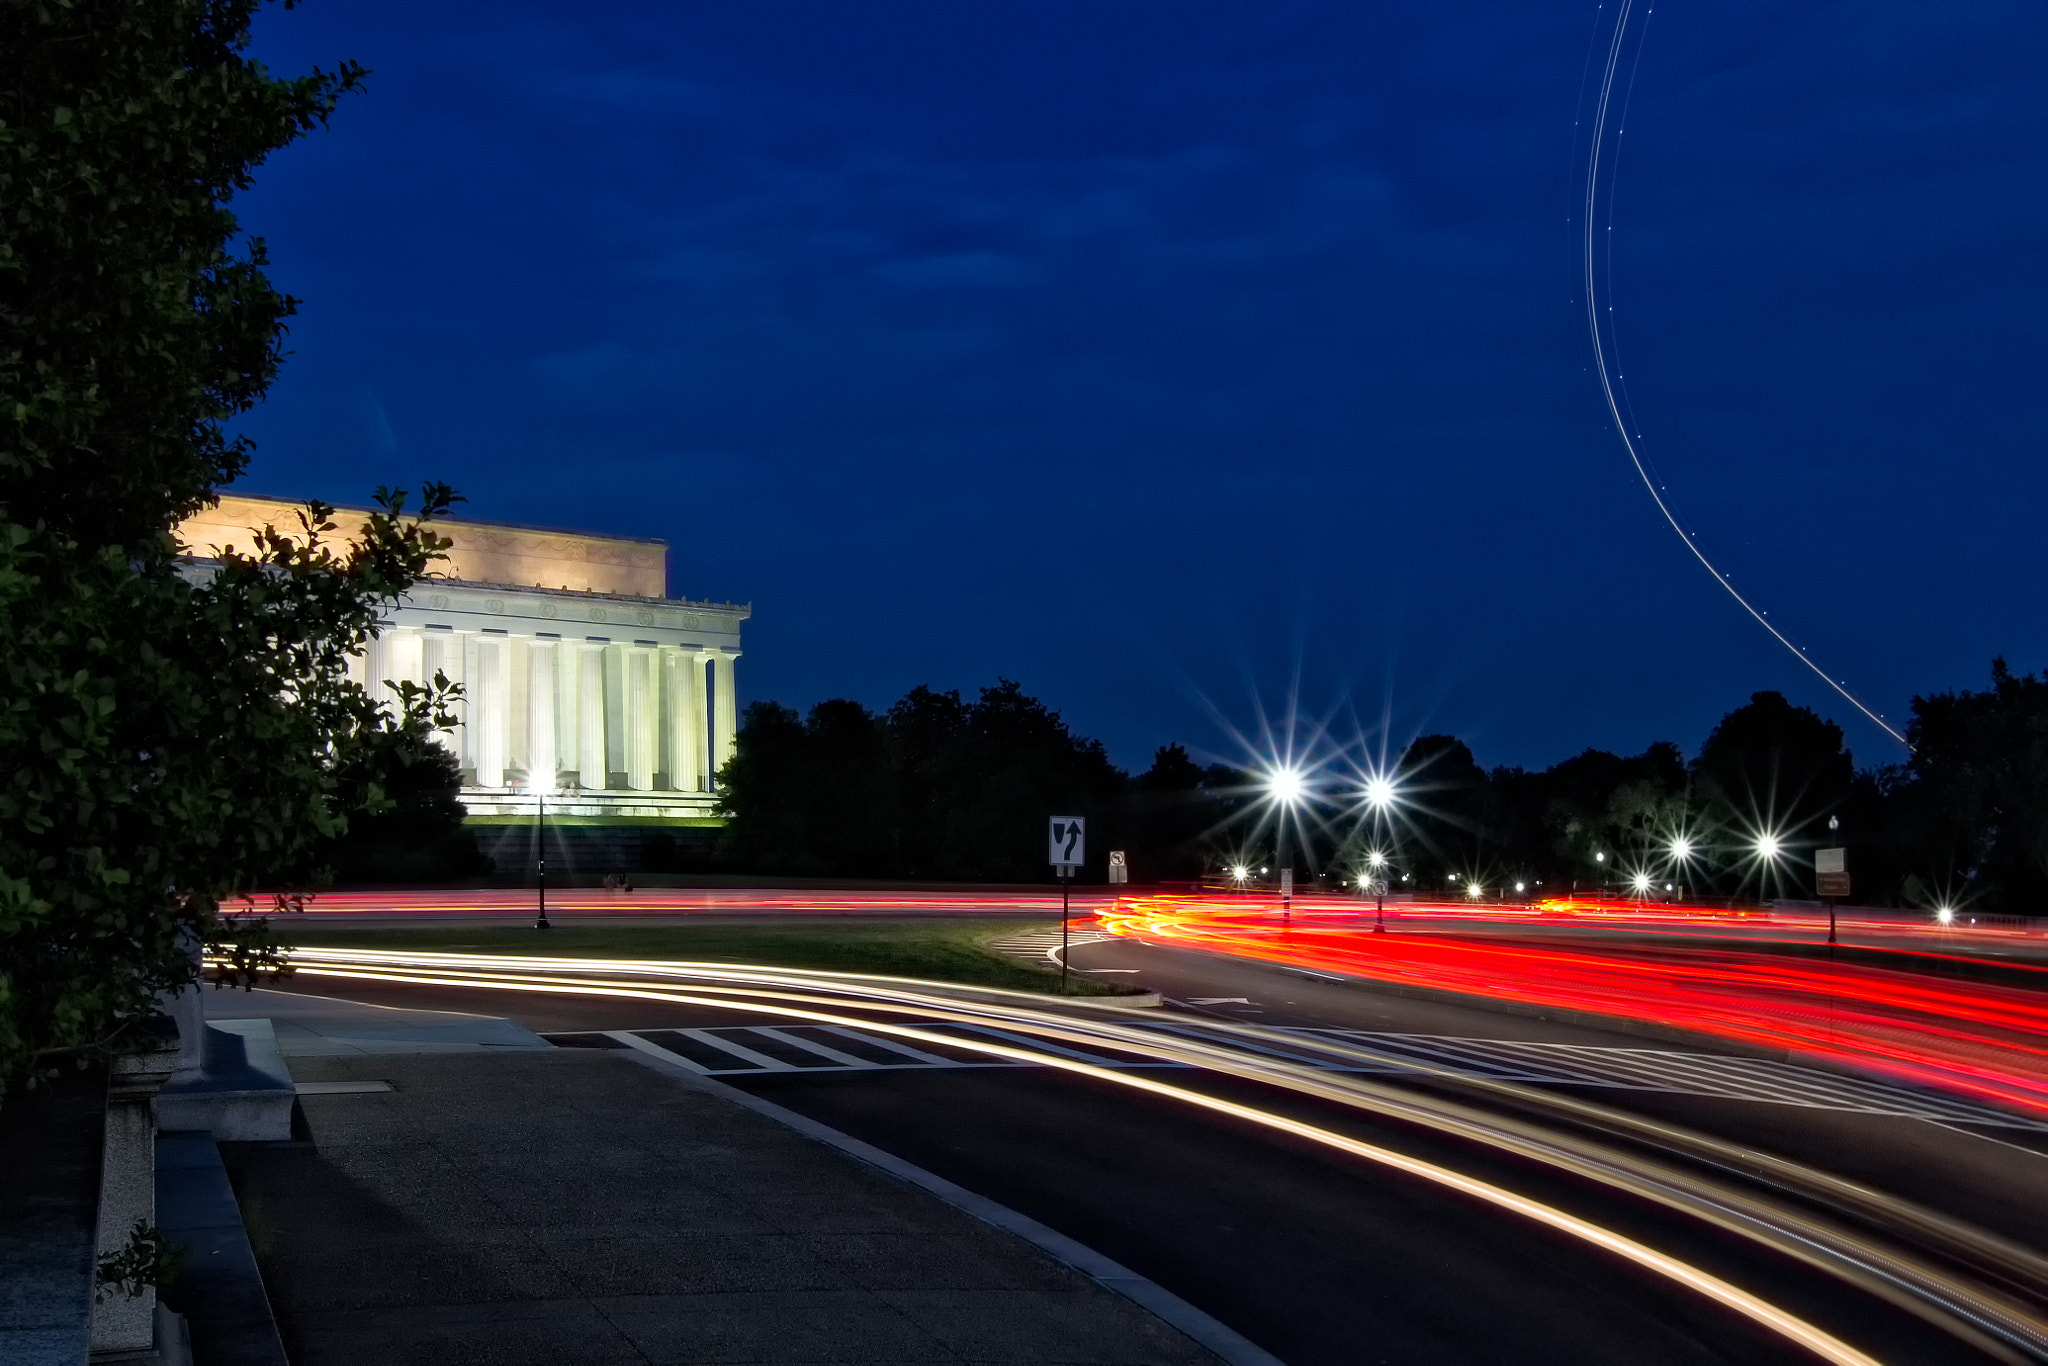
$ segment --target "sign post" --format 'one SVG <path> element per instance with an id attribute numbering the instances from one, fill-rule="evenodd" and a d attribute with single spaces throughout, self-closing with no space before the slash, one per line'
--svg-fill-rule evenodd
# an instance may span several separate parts
<path id="1" fill-rule="evenodd" d="M 1814 851 L 1817 891 L 1827 902 L 1829 914 L 1829 932 L 1828 941 L 1831 945 L 1837 943 L 1837 899 L 1851 895 L 1851 881 L 1846 866 L 1846 847 L 1821 848 Z"/>
<path id="2" fill-rule="evenodd" d="M 1285 867 L 1280 870 L 1280 889 L 1284 921 L 1291 924 L 1291 904 L 1294 887 L 1294 876 L 1292 867 Z"/>
<path id="3" fill-rule="evenodd" d="M 1068 919 L 1070 911 L 1070 885 L 1077 871 L 1085 862 L 1085 817 L 1054 816 L 1049 821 L 1049 861 L 1055 868 L 1062 887 L 1061 949 L 1062 993 L 1066 992 L 1068 985 Z"/>

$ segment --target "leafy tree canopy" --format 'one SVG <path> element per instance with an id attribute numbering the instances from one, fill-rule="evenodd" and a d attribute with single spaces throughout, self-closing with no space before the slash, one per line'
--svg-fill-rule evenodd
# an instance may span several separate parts
<path id="1" fill-rule="evenodd" d="M 264 935 L 220 920 L 222 900 L 306 866 L 352 811 L 392 801 L 371 754 L 435 724 L 447 690 L 383 703 L 346 679 L 347 656 L 364 645 L 381 609 L 414 582 L 446 545 L 429 528 L 455 495 L 431 485 L 418 504 L 380 489 L 380 509 L 355 543 L 337 543 L 329 508 L 311 504 L 297 527 L 264 530 L 254 552 L 201 568 L 183 560 L 171 530 L 244 469 L 249 449 L 226 425 L 260 399 L 276 372 L 292 300 L 271 286 L 260 241 L 243 239 L 228 203 L 266 156 L 320 124 L 365 74 L 355 65 L 279 79 L 243 56 L 256 0 L 4 0 L 0 8 L 0 512 L 0 1078 L 20 1079 L 67 1053 L 88 1052 L 193 974 L 189 942 L 210 939 L 244 971 L 268 960 Z"/>

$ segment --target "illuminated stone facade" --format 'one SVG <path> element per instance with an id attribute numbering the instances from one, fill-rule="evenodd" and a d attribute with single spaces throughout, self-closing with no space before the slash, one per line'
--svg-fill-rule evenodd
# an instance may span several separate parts
<path id="1" fill-rule="evenodd" d="M 438 577 L 422 582 L 385 619 L 366 656 L 353 661 L 355 679 L 379 693 L 384 680 L 428 681 L 438 670 L 465 687 L 460 724 L 448 739 L 463 768 L 462 800 L 473 816 L 532 815 L 543 793 L 551 815 L 701 820 L 713 814 L 713 776 L 732 754 L 736 725 L 734 667 L 749 606 L 668 597 L 665 542 L 453 520 L 435 524 L 454 543 Z M 196 558 L 227 547 L 249 548 L 251 526 L 297 527 L 296 503 L 225 495 L 220 506 L 186 521 L 179 536 Z M 365 514 L 345 511 L 335 517 L 343 534 L 352 533 Z"/>

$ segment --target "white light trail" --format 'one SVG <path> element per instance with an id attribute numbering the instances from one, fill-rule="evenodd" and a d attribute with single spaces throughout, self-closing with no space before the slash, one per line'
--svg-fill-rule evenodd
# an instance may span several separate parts
<path id="1" fill-rule="evenodd" d="M 1128 1024 L 1132 1010 L 1054 1012 L 1026 994 L 897 978 L 744 965 L 313 948 L 294 951 L 296 967 L 309 975 L 515 991 L 536 991 L 732 1007 L 817 1024 L 852 1026 L 910 1040 L 1057 1068 L 1276 1129 L 1454 1189 L 1596 1245 L 1712 1299 L 1833 1362 L 1862 1366 L 1874 1359 L 1781 1308 L 1685 1262 L 1554 1207 L 1444 1167 L 1287 1116 L 1057 1053 L 929 1032 L 914 1025 L 840 1013 L 845 1007 L 969 1024 L 991 1023 L 1066 1042 L 1219 1072 L 1424 1125 L 1520 1154 L 1691 1214 L 1841 1277 L 1968 1340 L 1999 1360 L 2020 1361 L 2005 1343 L 2048 1349 L 2048 1327 L 2011 1301 L 1851 1233 L 1761 1202 L 1727 1187 L 1566 1134 L 1353 1076 L 1339 1076 L 1271 1056 L 1255 1056 L 1215 1038 L 1162 1037 L 1156 1029 Z M 1284 1044 L 1297 1053 L 1307 1041 L 1251 1026 L 1209 1024 L 1204 1029 Z M 1369 1062 L 1379 1056 L 1356 1041 L 1321 1041 L 1314 1050 Z M 1465 1084 L 1519 1095 L 1526 1088 L 1466 1077 Z"/>

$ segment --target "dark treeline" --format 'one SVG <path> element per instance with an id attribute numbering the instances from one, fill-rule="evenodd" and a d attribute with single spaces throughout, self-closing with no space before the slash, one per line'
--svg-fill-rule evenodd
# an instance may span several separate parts
<path id="1" fill-rule="evenodd" d="M 1857 901 L 2033 913 L 2048 906 L 2048 678 L 2013 674 L 1997 660 L 1989 690 L 1915 698 L 1906 762 L 1858 770 L 1839 726 L 1768 691 L 1724 717 L 1689 761 L 1678 745 L 1661 741 L 1630 757 L 1590 749 L 1542 771 L 1481 766 L 1466 743 L 1445 734 L 1414 739 L 1391 769 L 1399 799 L 1379 818 L 1360 798 L 1367 772 L 1354 755 L 1318 770 L 1287 836 L 1287 863 L 1332 883 L 1356 877 L 1373 851 L 1383 853 L 1394 890 L 1440 891 L 1480 883 L 1490 896 L 1598 889 L 1663 891 L 1667 882 L 1694 895 L 1811 896 L 1813 848 L 1847 845 Z M 824 701 L 804 716 L 770 701 L 746 708 L 735 757 L 721 775 L 729 826 L 722 854 L 731 866 L 761 873 L 952 880 L 1045 881 L 1044 821 L 1052 813 L 1089 817 L 1091 875 L 1099 882 L 1108 849 L 1127 849 L 1137 882 L 1216 876 L 1232 866 L 1271 867 L 1279 853 L 1273 807 L 1258 772 L 1196 763 L 1179 744 L 1159 748 L 1151 768 L 1132 776 L 1112 765 L 1100 743 L 1074 734 L 1056 713 L 1006 680 L 970 699 L 919 687 L 880 715 L 850 700 Z M 1764 836 L 1778 842 L 1775 860 L 1758 854 Z"/>

